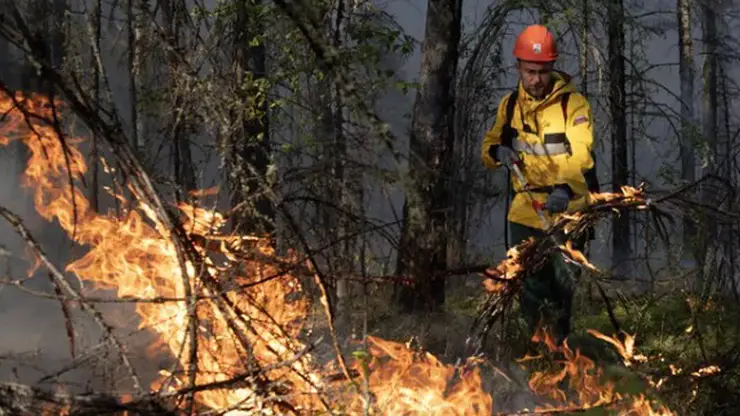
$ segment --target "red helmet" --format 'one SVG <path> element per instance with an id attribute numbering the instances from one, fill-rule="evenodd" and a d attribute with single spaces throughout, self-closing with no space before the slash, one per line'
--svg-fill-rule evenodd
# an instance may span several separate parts
<path id="1" fill-rule="evenodd" d="M 524 61 L 543 62 L 550 62 L 555 61 L 558 57 L 557 48 L 554 37 L 550 31 L 544 26 L 536 24 L 526 27 L 520 34 L 516 40 L 513 52 L 516 57 Z"/>

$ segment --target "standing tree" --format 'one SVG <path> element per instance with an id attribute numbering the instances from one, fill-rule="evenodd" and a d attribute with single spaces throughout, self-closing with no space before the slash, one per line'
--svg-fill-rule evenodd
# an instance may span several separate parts
<path id="1" fill-rule="evenodd" d="M 346 330 L 349 323 L 349 288 L 348 281 L 341 277 L 350 274 L 353 268 L 354 239 L 349 237 L 351 224 L 347 221 L 353 208 L 350 199 L 351 189 L 350 174 L 347 170 L 349 159 L 345 130 L 345 118 L 346 106 L 343 99 L 342 83 L 336 73 L 330 73 L 322 76 L 318 83 L 317 97 L 319 112 L 318 132 L 317 137 L 324 144 L 320 158 L 327 163 L 319 195 L 323 192 L 326 203 L 317 207 L 323 224 L 322 229 L 326 241 L 334 242 L 328 254 L 331 273 L 336 276 L 336 310 L 337 327 L 341 334 Z M 325 17 L 330 45 L 337 51 L 343 52 L 347 50 L 345 46 L 351 15 L 351 4 L 346 0 L 330 1 Z"/>
<path id="2" fill-rule="evenodd" d="M 430 0 L 427 7 L 425 36 L 422 46 L 420 84 L 414 105 L 409 147 L 411 185 L 407 192 L 403 213 L 403 227 L 398 260 L 398 274 L 411 274 L 414 284 L 400 287 L 399 300 L 404 312 L 420 312 L 437 310 L 444 304 L 445 296 L 444 278 L 437 275 L 447 267 L 448 211 L 451 201 L 450 183 L 454 140 L 454 88 L 458 59 L 458 49 L 461 33 L 461 16 L 462 0 Z"/>
<path id="3" fill-rule="evenodd" d="M 143 87 L 144 67 L 142 58 L 143 50 L 143 38 L 144 32 L 142 28 L 143 23 L 141 14 L 148 5 L 138 0 L 127 0 L 127 10 L 126 15 L 127 23 L 128 67 L 129 85 L 129 97 L 130 109 L 132 146 L 141 150 L 145 147 L 144 134 L 144 120 L 142 114 L 140 94 Z"/>
<path id="4" fill-rule="evenodd" d="M 234 118 L 234 126 L 232 130 L 229 175 L 233 190 L 233 206 L 240 206 L 240 213 L 235 222 L 235 228 L 242 233 L 270 234 L 274 229 L 275 210 L 269 196 L 265 194 L 263 184 L 269 180 L 268 173 L 271 163 L 270 137 L 267 96 L 266 51 L 264 41 L 264 25 L 261 18 L 261 11 L 265 6 L 261 0 L 235 0 L 235 5 L 233 57 L 237 80 L 235 87 L 243 105 L 238 105 L 233 108 Z"/>
<path id="5" fill-rule="evenodd" d="M 172 144 L 173 166 L 174 175 L 177 186 L 175 192 L 179 200 L 184 200 L 188 192 L 196 188 L 195 168 L 193 164 L 192 155 L 188 133 L 191 122 L 190 105 L 186 100 L 184 88 L 179 87 L 179 78 L 182 71 L 181 64 L 176 52 L 182 49 L 183 32 L 182 27 L 186 20 L 187 12 L 184 2 L 173 0 L 164 0 L 160 2 L 163 19 L 163 32 L 170 47 L 166 52 L 169 75 L 169 95 L 173 97 L 169 100 L 174 110 L 166 132 L 171 135 L 170 140 Z"/>
<path id="6" fill-rule="evenodd" d="M 716 174 L 717 134 L 717 107 L 718 103 L 717 92 L 717 59 L 716 52 L 718 43 L 716 6 L 718 8 L 718 2 L 714 0 L 705 0 L 702 5 L 703 27 L 703 48 L 705 57 L 703 70 L 703 107 L 702 134 L 705 146 L 705 153 L 704 174 Z M 700 290 L 704 283 L 707 262 L 712 251 L 711 247 L 716 233 L 716 225 L 710 216 L 705 216 L 702 220 L 704 226 L 702 234 L 698 237 L 700 241 L 696 253 L 699 263 L 700 271 L 697 289 Z M 712 194 L 717 194 L 706 184 L 702 186 L 702 200 L 712 200 Z"/>
<path id="7" fill-rule="evenodd" d="M 89 33 L 91 47 L 90 51 L 92 74 L 90 81 L 92 85 L 92 98 L 97 109 L 101 104 L 101 77 L 102 75 L 99 67 L 96 63 L 96 58 L 100 52 L 101 48 L 102 30 L 102 0 L 95 0 L 91 14 L 91 22 L 89 30 L 93 33 Z M 100 203 L 99 194 L 100 182 L 99 161 L 98 163 L 100 149 L 99 138 L 97 134 L 93 132 L 92 135 L 90 160 L 94 162 L 91 163 L 91 183 L 89 196 L 94 212 L 100 212 Z"/>
<path id="8" fill-rule="evenodd" d="M 628 159 L 625 75 L 625 57 L 624 5 L 622 0 L 615 0 L 608 3 L 608 45 L 610 84 L 609 93 L 609 99 L 611 119 L 612 165 L 612 183 L 614 192 L 619 192 L 622 186 L 626 185 L 628 181 Z M 613 250 L 612 257 L 613 265 L 617 267 L 623 267 L 631 255 L 630 242 L 630 226 L 629 215 L 620 215 L 614 218 L 613 227 Z"/>
<path id="9" fill-rule="evenodd" d="M 691 0 L 678 0 L 677 11 L 679 39 L 679 68 L 681 91 L 681 119 L 682 127 L 680 141 L 681 178 L 686 183 L 693 183 L 695 178 L 694 141 L 695 134 L 694 115 L 694 79 L 695 75 L 691 31 Z M 688 247 L 695 236 L 696 230 L 694 223 L 689 215 L 685 215 L 683 222 L 683 246 Z"/>

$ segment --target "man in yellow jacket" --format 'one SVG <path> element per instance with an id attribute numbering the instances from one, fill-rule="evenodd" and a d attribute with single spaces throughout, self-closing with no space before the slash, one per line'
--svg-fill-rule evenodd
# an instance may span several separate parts
<path id="1" fill-rule="evenodd" d="M 591 151 L 593 140 L 591 107 L 585 97 L 577 92 L 570 76 L 553 68 L 558 55 L 554 36 L 542 25 L 533 25 L 524 29 L 516 40 L 514 50 L 519 78 L 517 89 L 503 98 L 499 105 L 494 125 L 486 135 L 482 144 L 482 161 L 487 168 L 495 169 L 503 165 L 510 169 L 513 163 L 518 163 L 536 200 L 543 203 L 550 221 L 560 213 L 589 204 L 589 182 L 587 178 L 594 165 Z M 569 334 L 571 310 L 575 282 L 571 281 L 573 276 L 578 276 L 578 268 L 565 263 L 561 255 L 556 255 L 536 274 L 526 279 L 523 292 L 520 298 L 520 308 L 532 331 L 541 323 L 546 324 L 560 342 Z M 513 178 L 512 187 L 514 195 L 507 217 L 512 246 L 530 237 L 542 237 L 543 225 L 532 204 L 529 194 L 523 191 L 522 184 Z M 582 249 L 586 238 L 573 242 L 576 248 Z"/>

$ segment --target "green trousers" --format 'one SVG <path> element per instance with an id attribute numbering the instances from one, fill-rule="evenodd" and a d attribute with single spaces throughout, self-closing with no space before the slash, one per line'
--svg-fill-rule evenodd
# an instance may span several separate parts
<path id="1" fill-rule="evenodd" d="M 562 255 L 555 252 L 542 268 L 525 278 L 524 287 L 519 297 L 520 311 L 528 326 L 531 337 L 540 323 L 547 325 L 557 342 L 561 343 L 570 332 L 570 327 L 572 303 L 577 280 L 580 276 L 580 267 L 571 263 L 566 263 Z M 511 245 L 515 245 L 530 237 L 540 238 L 545 234 L 540 230 L 515 223 L 509 222 L 510 237 Z M 573 242 L 573 247 L 582 251 L 585 245 L 585 237 Z"/>

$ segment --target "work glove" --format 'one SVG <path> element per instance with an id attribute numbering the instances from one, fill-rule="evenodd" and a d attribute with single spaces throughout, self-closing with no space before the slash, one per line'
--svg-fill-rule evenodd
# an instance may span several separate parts
<path id="1" fill-rule="evenodd" d="M 548 199 L 545 206 L 548 211 L 552 214 L 557 213 L 561 213 L 567 210 L 568 205 L 570 200 L 570 196 L 569 187 L 562 185 L 557 185 L 554 189 L 549 195 Z"/>
<path id="2" fill-rule="evenodd" d="M 520 161 L 518 154 L 514 150 L 509 147 L 501 145 L 491 146 L 489 149 L 489 155 L 507 168 L 512 169 L 513 164 Z"/>

